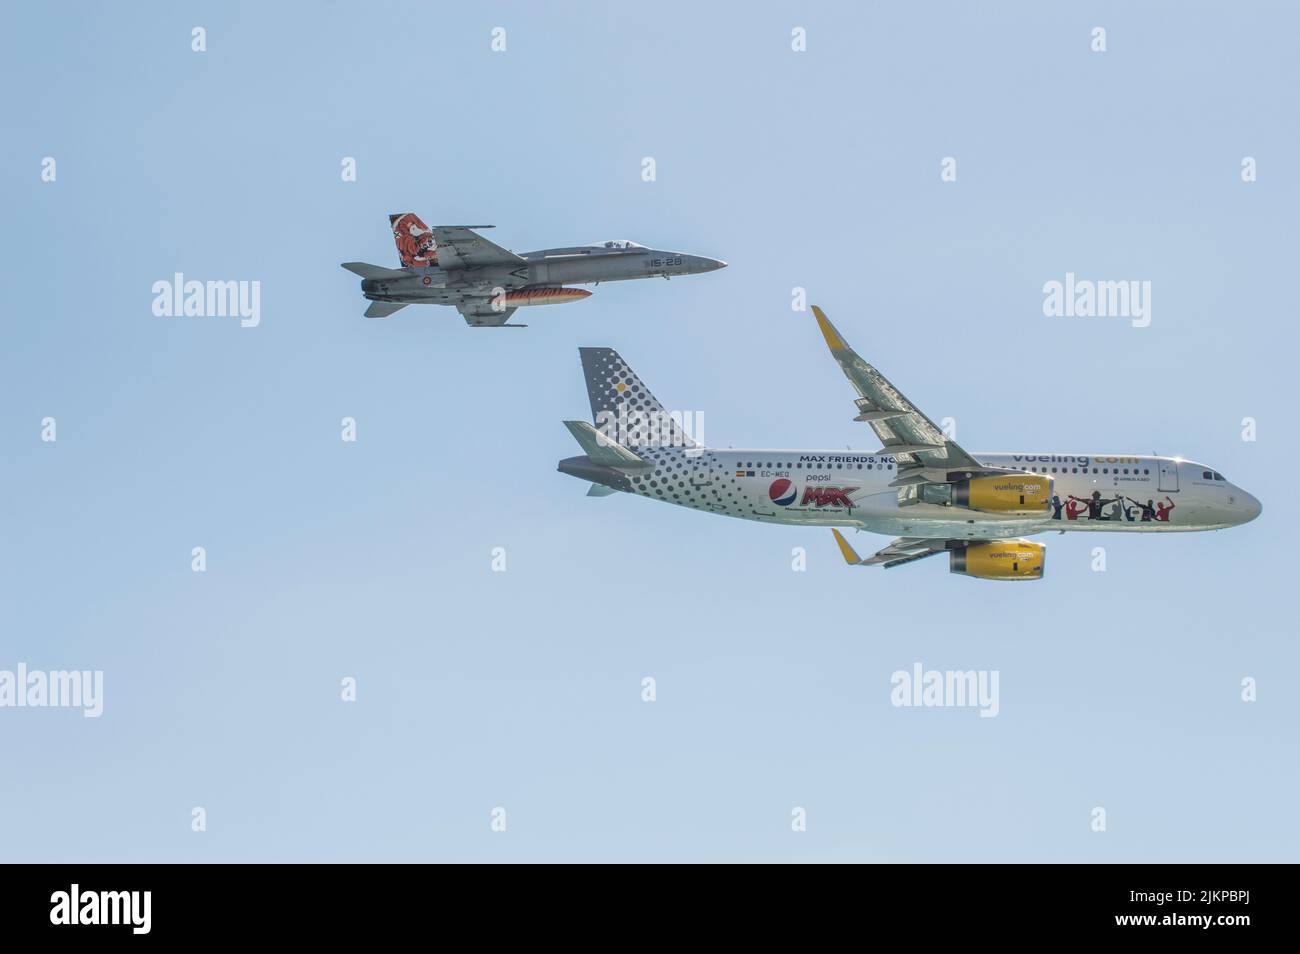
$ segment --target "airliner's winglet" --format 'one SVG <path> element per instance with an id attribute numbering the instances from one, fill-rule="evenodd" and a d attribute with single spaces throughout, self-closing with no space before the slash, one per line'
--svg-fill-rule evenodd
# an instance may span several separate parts
<path id="1" fill-rule="evenodd" d="M 593 463 L 624 470 L 642 470 L 651 468 L 651 463 L 630 449 L 601 435 L 590 422 L 570 420 L 563 422 L 585 453 Z"/>
<path id="2" fill-rule="evenodd" d="M 863 561 L 837 528 L 831 528 L 840 550 L 847 564 L 852 565 L 859 565 Z"/>
<path id="3" fill-rule="evenodd" d="M 818 305 L 813 305 L 812 310 L 828 346 L 833 351 L 845 351 L 850 350 L 848 345 Z"/>

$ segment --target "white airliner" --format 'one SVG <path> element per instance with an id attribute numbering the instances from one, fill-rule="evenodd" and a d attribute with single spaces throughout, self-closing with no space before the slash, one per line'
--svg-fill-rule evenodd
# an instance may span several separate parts
<path id="1" fill-rule="evenodd" d="M 856 421 L 868 423 L 883 446 L 878 452 L 708 449 L 697 445 L 612 348 L 580 348 L 595 423 L 565 421 L 586 454 L 559 462 L 559 471 L 592 482 L 589 495 L 602 496 L 621 491 L 720 514 L 783 525 L 842 527 L 898 536 L 884 548 L 863 560 L 838 530 L 832 530 L 848 564 L 893 567 L 942 552 L 950 553 L 950 571 L 987 580 L 1041 579 L 1046 547 L 1022 537 L 1054 530 L 1157 532 L 1224 529 L 1251 521 L 1261 513 L 1261 502 L 1210 467 L 1178 458 L 1133 455 L 968 453 L 950 439 L 873 367 L 851 349 L 818 307 L 812 308 L 832 355 L 858 393 Z"/>

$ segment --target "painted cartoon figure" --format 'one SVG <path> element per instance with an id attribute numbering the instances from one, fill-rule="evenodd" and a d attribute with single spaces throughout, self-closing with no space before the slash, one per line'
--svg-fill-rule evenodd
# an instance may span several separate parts
<path id="1" fill-rule="evenodd" d="M 406 213 L 400 216 L 391 216 L 390 221 L 402 265 L 406 267 L 428 267 L 437 266 L 438 262 L 435 239 L 431 231 L 415 213 Z"/>
<path id="2" fill-rule="evenodd" d="M 1127 498 L 1132 504 L 1141 509 L 1141 522 L 1149 522 L 1155 519 L 1155 508 L 1151 499 L 1144 504 L 1132 498 Z"/>
<path id="3" fill-rule="evenodd" d="M 1086 506 L 1089 520 L 1104 520 L 1108 519 L 1103 513 L 1103 508 L 1108 505 L 1114 502 L 1117 498 L 1102 498 L 1099 491 L 1093 491 L 1090 499 L 1079 501 Z M 1070 494 L 1070 500 L 1075 501 L 1079 499 Z"/>
<path id="4" fill-rule="evenodd" d="M 1076 520 L 1086 512 L 1088 520 L 1097 520 L 1111 522 L 1136 522 L 1140 510 L 1142 522 L 1162 521 L 1169 522 L 1170 514 L 1175 505 L 1169 497 L 1165 496 L 1165 502 L 1157 504 L 1151 499 L 1144 504 L 1132 498 L 1121 495 L 1111 498 L 1102 498 L 1099 491 L 1093 491 L 1090 498 L 1080 498 L 1070 494 L 1064 505 L 1058 494 L 1051 497 L 1052 519 L 1060 520 L 1064 511 L 1065 519 Z"/>

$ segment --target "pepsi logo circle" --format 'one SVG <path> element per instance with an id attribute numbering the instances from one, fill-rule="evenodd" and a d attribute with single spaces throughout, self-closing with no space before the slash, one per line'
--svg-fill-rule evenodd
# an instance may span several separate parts
<path id="1" fill-rule="evenodd" d="M 792 481 L 784 477 L 773 482 L 769 488 L 769 497 L 776 504 L 780 506 L 788 506 L 795 501 L 797 494 Z"/>

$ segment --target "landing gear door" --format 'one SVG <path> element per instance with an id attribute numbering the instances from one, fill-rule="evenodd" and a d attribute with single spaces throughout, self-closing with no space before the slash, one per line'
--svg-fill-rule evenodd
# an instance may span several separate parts
<path id="1" fill-rule="evenodd" d="M 1164 493 L 1177 492 L 1179 488 L 1178 481 L 1178 463 L 1172 460 L 1160 459 L 1158 463 L 1158 491 Z"/>

